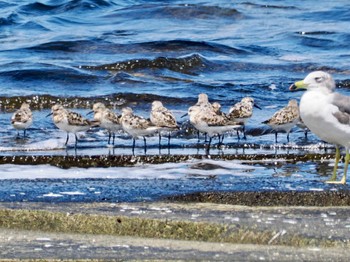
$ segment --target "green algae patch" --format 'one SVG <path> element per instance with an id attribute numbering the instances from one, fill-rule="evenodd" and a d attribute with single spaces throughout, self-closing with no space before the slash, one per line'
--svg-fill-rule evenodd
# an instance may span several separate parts
<path id="1" fill-rule="evenodd" d="M 184 240 L 215 242 L 222 242 L 240 244 L 282 245 L 301 247 L 309 246 L 332 247 L 341 247 L 348 246 L 348 244 L 337 240 L 307 238 L 296 234 L 292 235 L 281 231 L 277 232 L 268 230 L 260 231 L 253 228 L 245 228 L 235 224 L 220 224 L 200 222 L 152 219 L 137 217 L 113 216 L 85 214 L 77 214 L 58 212 L 52 212 L 39 210 L 16 210 L 2 209 L 0 212 L 0 227 L 11 229 L 19 229 L 52 232 L 108 235 L 129 236 L 149 238 Z"/>

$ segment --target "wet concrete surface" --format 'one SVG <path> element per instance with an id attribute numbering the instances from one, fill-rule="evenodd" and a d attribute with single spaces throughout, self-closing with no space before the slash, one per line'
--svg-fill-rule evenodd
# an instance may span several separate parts
<path id="1" fill-rule="evenodd" d="M 82 214 L 114 216 L 118 218 L 133 217 L 166 221 L 186 221 L 192 223 L 207 223 L 228 226 L 228 233 L 232 228 L 249 229 L 249 233 L 243 234 L 238 241 L 228 243 L 212 242 L 191 240 L 147 238 L 134 236 L 124 236 L 100 235 L 53 232 L 27 231 L 14 228 L 0 230 L 0 250 L 1 258 L 18 259 L 26 258 L 100 259 L 120 259 L 124 260 L 137 259 L 221 260 L 252 261 L 264 260 L 269 261 L 348 261 L 349 257 L 348 251 L 350 236 L 350 207 L 346 206 L 322 207 L 312 207 L 308 206 L 300 207 L 292 206 L 254 207 L 224 204 L 203 203 L 187 202 L 189 203 L 169 202 L 135 203 L 93 203 L 89 204 L 79 203 L 0 203 L 0 209 L 21 210 L 42 210 L 70 214 Z M 255 232 L 272 232 L 262 245 L 249 243 L 251 236 Z M 304 245 L 302 240 L 307 240 Z"/>
<path id="2" fill-rule="evenodd" d="M 206 242 L 139 238 L 120 236 L 83 235 L 79 234 L 65 234 L 41 232 L 10 230 L 0 230 L 0 251 L 2 259 L 40 259 L 41 261 L 55 259 L 95 259 L 108 261 L 113 260 L 188 260 L 225 261 L 345 261 L 348 257 L 347 250 L 338 248 L 332 248 L 322 249 L 313 247 L 309 248 L 297 248 L 281 246 L 264 246 Z"/>

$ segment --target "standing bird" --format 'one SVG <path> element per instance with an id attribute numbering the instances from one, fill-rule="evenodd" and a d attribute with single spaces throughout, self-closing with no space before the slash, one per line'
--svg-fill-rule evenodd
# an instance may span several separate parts
<path id="1" fill-rule="evenodd" d="M 146 154 L 146 146 L 147 148 L 146 141 L 146 136 L 152 135 L 156 133 L 160 128 L 154 125 L 148 120 L 134 114 L 132 109 L 128 107 L 122 109 L 121 123 L 123 130 L 131 136 L 132 136 L 133 140 L 133 142 L 132 151 L 134 155 L 135 144 L 135 140 L 139 137 L 143 137 L 144 141 L 144 151 Z"/>
<path id="2" fill-rule="evenodd" d="M 289 143 L 289 134 L 292 128 L 298 123 L 299 119 L 299 110 L 297 100 L 293 99 L 289 101 L 287 106 L 283 108 L 276 112 L 275 113 L 271 118 L 261 123 L 269 125 L 275 132 L 275 141 L 277 144 L 277 135 L 279 131 L 283 131 L 287 133 L 287 140 Z"/>
<path id="3" fill-rule="evenodd" d="M 349 152 L 350 146 L 350 97 L 335 92 L 335 82 L 330 74 L 322 71 L 314 71 L 307 75 L 304 80 L 296 82 L 290 86 L 290 90 L 306 89 L 306 92 L 302 95 L 300 103 L 300 114 L 302 119 L 307 127 L 322 140 L 335 145 L 336 150 L 335 163 L 332 176 L 327 183 L 346 184 L 346 178 L 348 166 L 350 158 Z M 340 152 L 339 147 L 345 147 L 346 153 L 343 177 L 340 181 L 336 181 L 337 173 L 337 169 L 340 157 Z"/>
<path id="4" fill-rule="evenodd" d="M 217 135 L 221 135 L 226 132 L 241 127 L 240 123 L 238 123 L 228 120 L 226 117 L 218 115 L 213 111 L 209 110 L 203 110 L 203 108 L 197 106 L 193 106 L 188 109 L 188 114 L 190 118 L 190 121 L 195 128 L 200 132 L 207 133 L 209 137 L 209 143 L 207 149 L 207 153 L 210 147 L 211 141 L 213 136 Z"/>
<path id="5" fill-rule="evenodd" d="M 251 97 L 243 97 L 241 101 L 235 104 L 229 109 L 229 114 L 228 112 L 227 116 L 230 120 L 243 123 L 242 129 L 243 133 L 243 138 L 246 139 L 246 137 L 245 126 L 247 122 L 251 117 L 253 113 L 253 107 L 255 107 L 261 109 L 258 105 L 256 105 L 253 98 Z M 239 134 L 237 129 L 237 135 L 239 139 Z"/>
<path id="6" fill-rule="evenodd" d="M 84 118 L 78 113 L 67 110 L 61 105 L 57 104 L 53 106 L 52 107 L 51 113 L 46 116 L 48 116 L 52 115 L 52 118 L 55 125 L 60 129 L 66 132 L 67 132 L 67 138 L 65 144 L 66 145 L 67 145 L 69 138 L 69 133 L 73 133 L 75 136 L 75 148 L 77 145 L 78 140 L 76 132 L 83 132 L 88 130 L 92 127 L 98 126 L 98 123 L 95 121 L 90 121 Z"/>
<path id="7" fill-rule="evenodd" d="M 19 138 L 20 137 L 19 132 L 19 130 L 24 130 L 23 133 L 23 137 L 27 136 L 26 135 L 26 129 L 32 124 L 33 120 L 32 112 L 31 111 L 29 105 L 25 101 L 18 110 L 14 112 L 14 113 L 11 118 L 11 123 L 16 130 L 17 128 L 17 138 Z"/>
<path id="8" fill-rule="evenodd" d="M 115 132 L 122 130 L 122 126 L 120 122 L 121 116 L 119 116 L 111 110 L 107 108 L 106 107 L 103 103 L 99 102 L 94 104 L 92 110 L 88 114 L 94 113 L 94 120 L 98 122 L 100 127 L 105 128 L 108 132 L 109 136 L 108 141 L 108 145 L 110 144 L 111 136 L 113 139 L 112 143 L 114 146 L 115 138 Z"/>
<path id="9" fill-rule="evenodd" d="M 152 105 L 152 109 L 150 115 L 150 119 L 152 123 L 156 126 L 160 127 L 159 134 L 159 149 L 161 146 L 161 131 L 167 131 L 168 133 L 168 147 L 170 147 L 171 132 L 175 130 L 178 130 L 179 128 L 177 124 L 176 119 L 172 112 L 163 106 L 162 102 L 158 101 L 153 101 Z"/>
<path id="10" fill-rule="evenodd" d="M 188 109 L 188 113 L 184 114 L 182 117 L 188 116 L 190 111 L 197 111 L 195 112 L 199 111 L 194 109 L 196 108 L 200 108 L 198 109 L 202 111 L 207 111 L 212 112 L 216 109 L 213 108 L 213 105 L 209 102 L 207 94 L 203 93 L 201 93 L 198 95 L 198 99 L 197 103 Z M 200 136 L 200 132 L 197 128 L 197 132 L 198 142 L 200 141 L 199 136 Z M 193 117 L 191 118 L 190 116 L 190 122 L 194 127 L 194 124 L 191 119 L 193 119 Z M 205 132 L 205 141 L 207 141 L 206 136 L 207 135 Z M 189 109 L 193 108 L 192 109 L 192 110 Z"/>
<path id="11" fill-rule="evenodd" d="M 221 111 L 221 104 L 217 102 L 215 102 L 211 104 L 213 109 L 213 111 L 215 114 L 220 116 L 224 118 L 225 119 L 227 119 L 227 117 L 225 113 Z M 219 144 L 222 144 L 224 139 L 224 132 L 221 136 L 221 134 L 218 134 Z"/>

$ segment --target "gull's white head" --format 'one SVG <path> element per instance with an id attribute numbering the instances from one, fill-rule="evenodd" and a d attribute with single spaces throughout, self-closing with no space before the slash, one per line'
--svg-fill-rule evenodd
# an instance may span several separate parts
<path id="1" fill-rule="evenodd" d="M 315 71 L 310 73 L 304 78 L 306 79 L 296 82 L 290 86 L 289 90 L 308 89 L 318 89 L 323 90 L 327 92 L 333 92 L 335 88 L 335 81 L 334 81 L 332 76 L 328 73 L 323 71 Z"/>

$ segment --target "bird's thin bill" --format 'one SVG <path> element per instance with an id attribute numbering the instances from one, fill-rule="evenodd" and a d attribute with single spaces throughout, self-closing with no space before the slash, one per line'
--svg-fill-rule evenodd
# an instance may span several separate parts
<path id="1" fill-rule="evenodd" d="M 258 109 L 262 110 L 262 108 L 258 105 L 254 103 L 254 107 L 258 108 Z"/>
<path id="2" fill-rule="evenodd" d="M 47 117 L 51 116 L 53 113 L 52 112 L 47 115 L 45 116 Z"/>
<path id="3" fill-rule="evenodd" d="M 186 113 L 180 117 L 183 118 L 189 115 L 187 114 L 189 113 Z"/>

